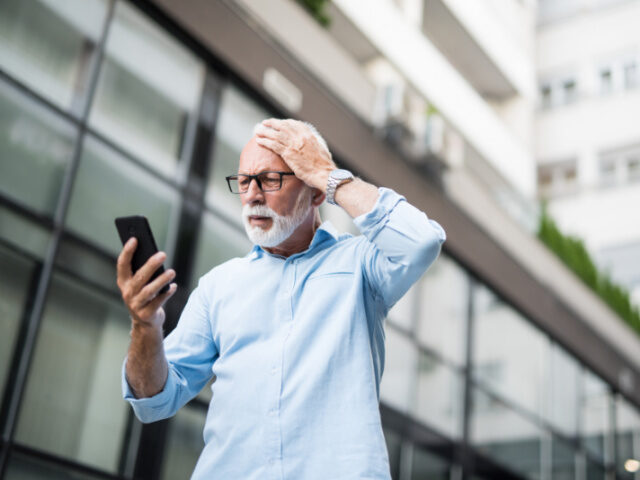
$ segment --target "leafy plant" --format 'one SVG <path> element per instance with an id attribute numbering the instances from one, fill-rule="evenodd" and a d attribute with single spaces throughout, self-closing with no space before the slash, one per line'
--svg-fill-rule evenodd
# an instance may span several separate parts
<path id="1" fill-rule="evenodd" d="M 575 237 L 564 235 L 549 215 L 545 206 L 543 206 L 538 229 L 538 238 L 553 252 L 588 286 L 598 295 L 627 323 L 640 335 L 640 309 L 632 304 L 629 293 L 625 288 L 612 281 L 608 273 L 599 271 L 585 247 L 583 241 Z"/>
<path id="2" fill-rule="evenodd" d="M 331 21 L 330 17 L 326 13 L 325 9 L 328 4 L 330 0 L 296 0 L 302 6 L 324 27 L 328 27 Z"/>

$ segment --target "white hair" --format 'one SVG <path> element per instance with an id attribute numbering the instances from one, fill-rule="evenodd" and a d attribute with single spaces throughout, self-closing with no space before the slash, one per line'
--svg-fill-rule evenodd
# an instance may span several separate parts
<path id="1" fill-rule="evenodd" d="M 308 122 L 301 121 L 310 131 L 314 136 L 322 147 L 328 152 L 330 153 L 327 143 L 318 131 L 314 125 Z M 257 129 L 262 126 L 262 122 L 255 124 L 253 130 L 253 134 L 256 135 Z"/>

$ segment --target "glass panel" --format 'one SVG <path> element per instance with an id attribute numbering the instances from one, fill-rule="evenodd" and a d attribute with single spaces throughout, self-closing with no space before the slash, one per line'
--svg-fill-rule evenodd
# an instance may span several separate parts
<path id="1" fill-rule="evenodd" d="M 65 172 L 71 158 L 75 133 L 75 129 L 69 124 L 6 84 L 0 82 L 0 166 L 0 192 L 41 213 L 52 215 L 56 207 Z"/>
<path id="2" fill-rule="evenodd" d="M 413 285 L 407 292 L 390 310 L 388 314 L 388 319 L 395 324 L 412 333 L 414 324 L 414 320 L 417 310 L 418 296 L 418 289 L 417 285 Z"/>
<path id="3" fill-rule="evenodd" d="M 418 447 L 414 447 L 412 458 L 411 480 L 450 480 L 450 464 L 441 458 L 429 452 Z"/>
<path id="4" fill-rule="evenodd" d="M 418 338 L 421 343 L 437 351 L 450 360 L 459 365 L 463 364 L 465 360 L 466 321 L 468 314 L 469 280 L 466 272 L 462 269 L 447 256 L 441 255 L 418 283 L 420 301 L 418 331 Z"/>
<path id="5" fill-rule="evenodd" d="M 575 480 L 576 476 L 576 451 L 572 446 L 554 437 L 552 440 L 552 473 L 551 478 L 555 480 Z"/>
<path id="6" fill-rule="evenodd" d="M 24 455 L 20 454 L 15 454 L 10 457 L 6 474 L 3 480 L 95 480 L 105 478 L 101 476 L 95 476 L 70 470 L 58 465 Z"/>
<path id="7" fill-rule="evenodd" d="M 580 406 L 582 437 L 585 447 L 598 459 L 603 461 L 609 459 L 606 451 L 605 453 L 606 439 L 609 431 L 610 423 L 610 408 L 612 400 L 608 385 L 594 374 L 585 369 L 582 379 L 582 395 Z"/>
<path id="8" fill-rule="evenodd" d="M 399 480 L 399 473 L 401 453 L 401 437 L 396 433 L 388 429 L 384 429 L 384 433 L 385 437 L 389 460 L 391 474 L 392 480 Z"/>
<path id="9" fill-rule="evenodd" d="M 17 335 L 29 292 L 29 285 L 34 271 L 35 263 L 16 254 L 3 246 L 0 246 L 0 390 L 3 394 Z"/>
<path id="10" fill-rule="evenodd" d="M 232 220 L 242 223 L 241 216 L 241 204 L 239 196 L 229 192 L 225 177 L 232 174 L 237 173 L 239 158 L 241 151 L 253 135 L 253 129 L 255 125 L 271 115 L 233 86 L 231 86 L 223 90 L 218 121 L 216 125 L 216 136 L 212 156 L 212 165 L 207 189 L 206 200 L 207 204 L 226 215 Z"/>
<path id="11" fill-rule="evenodd" d="M 605 480 L 605 472 L 604 467 L 590 460 L 587 460 L 586 465 L 586 480 Z"/>
<path id="12" fill-rule="evenodd" d="M 191 288 L 195 288 L 200 277 L 216 266 L 234 257 L 241 257 L 247 254 L 251 248 L 251 243 L 248 239 L 245 233 L 240 231 L 236 228 L 221 220 L 215 215 L 209 212 L 205 212 L 202 222 L 197 242 L 194 273 Z"/>
<path id="13" fill-rule="evenodd" d="M 553 425 L 568 435 L 573 436 L 577 436 L 578 412 L 578 388 L 580 375 L 580 367 L 576 360 L 563 349 L 555 344 L 551 351 L 551 381 L 550 420 Z"/>
<path id="14" fill-rule="evenodd" d="M 171 480 L 181 478 L 189 478 L 195 467 L 198 459 L 204 447 L 203 433 L 206 417 L 206 411 L 200 408 L 192 407 L 187 407 L 179 410 L 169 423 L 168 436 L 162 469 L 161 479 Z"/>
<path id="15" fill-rule="evenodd" d="M 119 299 L 107 297 L 90 290 L 81 283 L 56 273 L 53 278 L 45 309 L 30 373 L 17 425 L 16 438 L 18 442 L 106 470 L 115 472 L 118 466 L 128 411 L 127 403 L 121 399 L 120 372 L 129 341 L 129 324 L 127 311 Z"/>
<path id="16" fill-rule="evenodd" d="M 137 214 L 147 216 L 159 249 L 166 249 L 170 223 L 175 213 L 177 202 L 177 194 L 175 190 L 96 141 L 87 138 L 85 144 L 72 195 L 67 222 L 70 229 L 114 254 L 118 254 L 122 248 L 114 223 L 114 217 Z"/>
<path id="17" fill-rule="evenodd" d="M 85 90 L 89 63 L 102 31 L 107 11 L 107 2 L 103 0 L 3 0 L 0 4 L 0 66 L 28 86 L 64 109 L 70 108 L 75 97 Z"/>
<path id="18" fill-rule="evenodd" d="M 407 411 L 413 403 L 418 352 L 417 347 L 404 335 L 392 328 L 386 327 L 386 345 L 385 364 L 381 384 L 381 399 L 390 405 L 402 411 Z"/>
<path id="19" fill-rule="evenodd" d="M 471 444 L 494 459 L 528 478 L 536 479 L 540 477 L 541 429 L 538 426 L 526 419 L 497 400 L 478 389 L 472 391 Z"/>
<path id="20" fill-rule="evenodd" d="M 499 393 L 537 414 L 541 414 L 545 396 L 548 387 L 544 373 L 549 353 L 549 341 L 516 311 L 483 286 L 474 289 L 474 346 L 473 373 L 476 378 Z"/>
<path id="21" fill-rule="evenodd" d="M 625 470 L 625 464 L 628 460 L 633 459 L 640 461 L 640 411 L 635 408 L 628 402 L 621 397 L 617 397 L 616 402 L 616 443 L 617 453 L 616 468 L 621 474 L 624 473 L 623 478 L 633 479 L 634 475 Z"/>
<path id="22" fill-rule="evenodd" d="M 116 283 L 117 274 L 116 269 L 116 263 L 113 259 L 98 255 L 82 244 L 65 236 L 63 236 L 55 261 L 57 266 L 67 271 L 71 271 L 76 275 L 96 284 L 107 290 L 111 290 L 119 294 Z"/>
<path id="23" fill-rule="evenodd" d="M 50 236 L 49 232 L 41 226 L 31 221 L 0 205 L 0 238 L 17 249 L 40 258 L 44 256 Z"/>
<path id="24" fill-rule="evenodd" d="M 89 120 L 92 125 L 154 168 L 170 176 L 175 174 L 178 160 L 181 155 L 187 123 L 197 110 L 203 84 L 205 70 L 203 65 L 194 55 L 125 2 L 119 1 L 106 45 L 106 54 Z"/>
<path id="25" fill-rule="evenodd" d="M 458 438 L 461 432 L 463 393 L 463 380 L 456 371 L 440 362 L 430 355 L 421 352 L 419 358 L 418 367 L 417 398 L 415 411 L 418 417 L 434 427 L 442 433 L 450 437 Z"/>

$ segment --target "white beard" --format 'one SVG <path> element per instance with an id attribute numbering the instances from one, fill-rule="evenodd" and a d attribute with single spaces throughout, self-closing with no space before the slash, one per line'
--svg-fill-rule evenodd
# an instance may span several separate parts
<path id="1" fill-rule="evenodd" d="M 265 205 L 257 205 L 251 206 L 247 204 L 243 208 L 242 216 L 245 230 L 251 242 L 262 247 L 272 248 L 279 245 L 291 236 L 296 229 L 300 226 L 307 216 L 311 207 L 310 201 L 312 193 L 311 189 L 305 188 L 298 197 L 293 213 L 289 216 L 283 216 L 278 214 L 270 208 Z M 266 217 L 270 217 L 272 221 L 271 227 L 265 230 L 259 226 L 254 226 L 250 224 L 249 217 L 253 215 Z"/>

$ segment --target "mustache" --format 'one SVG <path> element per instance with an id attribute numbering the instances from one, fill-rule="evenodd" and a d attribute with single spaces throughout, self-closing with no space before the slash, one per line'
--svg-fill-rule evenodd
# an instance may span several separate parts
<path id="1" fill-rule="evenodd" d="M 272 209 L 265 205 L 245 205 L 243 208 L 242 214 L 245 218 L 253 215 L 257 216 L 270 217 L 277 217 L 278 215 Z"/>

